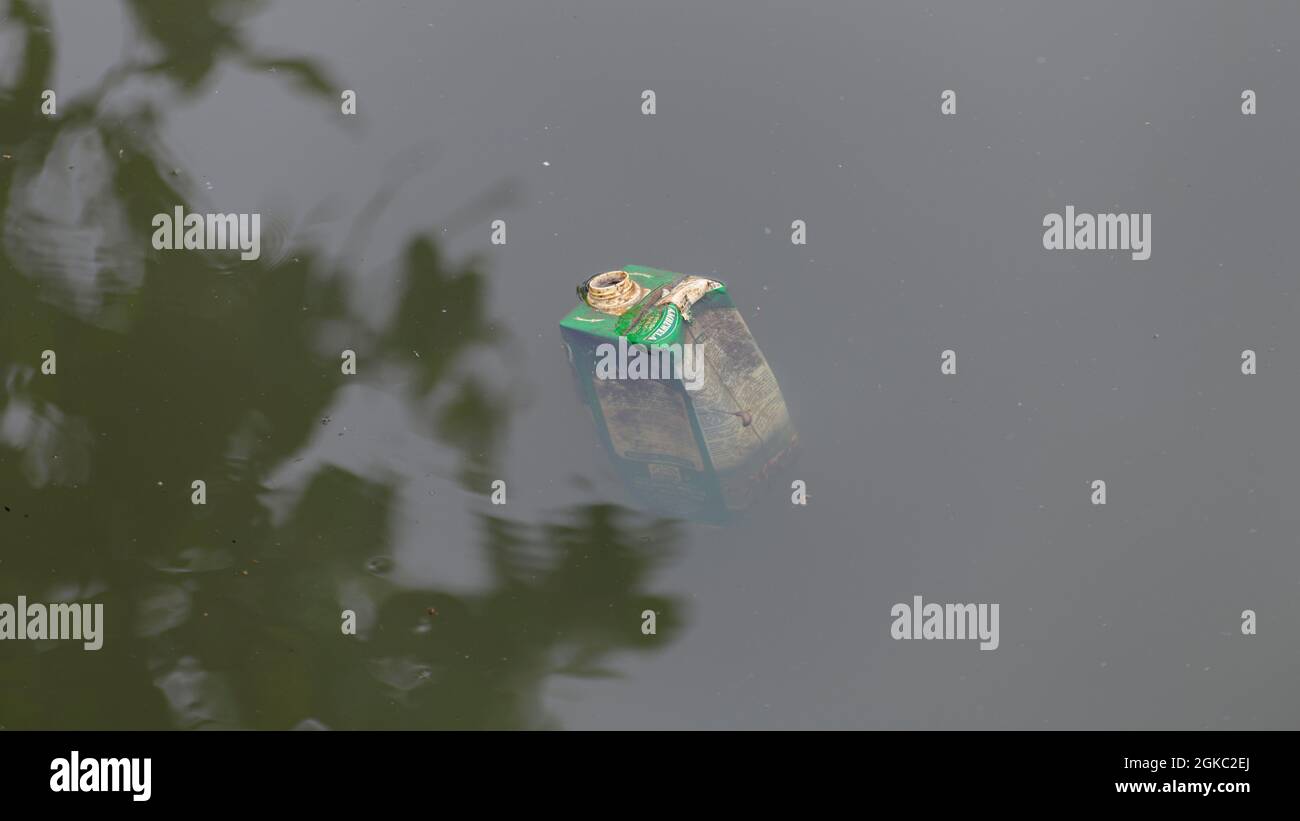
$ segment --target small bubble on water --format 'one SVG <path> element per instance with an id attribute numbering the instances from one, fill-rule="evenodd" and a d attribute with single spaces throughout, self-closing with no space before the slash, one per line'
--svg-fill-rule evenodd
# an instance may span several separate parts
<path id="1" fill-rule="evenodd" d="M 366 569 L 373 574 L 379 575 L 388 573 L 392 569 L 393 565 L 391 558 L 384 556 L 378 556 L 369 560 L 366 565 Z"/>

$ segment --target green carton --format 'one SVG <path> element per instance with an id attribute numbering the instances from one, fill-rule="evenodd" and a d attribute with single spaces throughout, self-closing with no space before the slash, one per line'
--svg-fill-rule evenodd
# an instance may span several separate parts
<path id="1" fill-rule="evenodd" d="M 580 301 L 559 324 L 581 397 L 591 412 L 601 440 L 630 493 L 638 503 L 658 511 L 696 520 L 726 522 L 751 505 L 795 457 L 799 441 L 775 377 L 723 283 L 713 279 L 635 266 L 591 276 L 578 287 Z"/>

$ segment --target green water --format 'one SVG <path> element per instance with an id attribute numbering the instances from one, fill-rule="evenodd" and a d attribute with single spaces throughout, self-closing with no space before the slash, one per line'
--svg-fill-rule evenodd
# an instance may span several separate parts
<path id="1" fill-rule="evenodd" d="M 1297 287 L 1290 250 L 1300 114 L 1287 91 L 1300 69 L 1294 2 L 1087 3 L 993 2 L 482 0 L 464 3 L 328 0 L 0 0 L 0 601 L 102 603 L 103 649 L 63 640 L 0 640 L 0 728 L 564 727 L 571 728 L 1270 729 L 1297 725 L 1300 487 L 1294 431 Z M 800 443 L 801 507 L 785 483 L 724 526 L 653 517 L 627 489 L 575 384 L 558 325 L 586 277 L 631 263 L 721 280 L 779 383 Z M 1043 216 L 1078 211 L 1152 214 L 1152 256 L 1044 249 Z M 895 640 L 892 610 L 921 600 L 999 604 L 999 645 Z M 183 212 L 261 214 L 260 254 L 153 248 L 153 219 Z M 1258 114 L 1241 114 L 1243 88 L 1259 92 Z M 1258 374 L 1240 372 L 1244 348 L 1259 353 Z M 1107 482 L 1107 505 L 1090 503 L 1093 481 Z M 1258 634 L 1242 634 L 1244 610 L 1258 614 Z M 956 91 L 956 114 L 942 114 L 943 91 Z M 943 351 L 957 353 L 957 373 L 941 372 Z"/>
<path id="2" fill-rule="evenodd" d="M 248 44 L 239 27 L 246 3 L 132 1 L 125 6 L 132 25 L 156 61 L 117 63 L 94 88 L 58 100 L 55 117 L 40 111 L 62 38 L 39 4 L 13 3 L 5 27 L 18 47 L 3 54 L 17 75 L 0 90 L 0 223 L 11 226 L 0 264 L 0 413 L 5 431 L 0 460 L 0 601 L 102 601 L 105 613 L 103 649 L 85 652 L 77 642 L 6 642 L 0 646 L 0 725 L 7 728 L 551 727 L 538 692 L 549 676 L 600 677 L 609 656 L 625 650 L 652 652 L 678 629 L 680 603 L 649 585 L 649 573 L 673 549 L 673 528 L 607 503 L 565 505 L 523 522 L 486 498 L 517 397 L 460 367 L 470 353 L 507 344 L 511 332 L 491 316 L 482 263 L 447 257 L 432 229 L 406 237 L 396 249 L 401 283 L 393 313 L 376 326 L 358 317 L 345 269 L 308 244 L 266 249 L 257 261 L 241 262 L 226 252 L 154 252 L 150 218 L 182 205 L 193 211 L 196 179 L 164 156 L 158 134 L 167 113 L 207 88 L 213 72 L 228 62 L 258 65 L 267 84 L 284 83 L 325 110 L 339 106 L 328 66 L 310 56 L 265 56 Z M 367 475 L 337 463 L 312 466 L 295 480 L 295 491 L 273 517 L 268 478 L 303 460 L 314 439 L 353 435 L 329 411 L 351 380 L 369 385 L 410 409 L 411 435 L 441 444 L 455 459 L 420 477 L 419 495 L 458 494 L 471 522 L 455 532 L 486 565 L 486 583 L 464 591 L 402 579 L 393 546 L 399 474 Z M 108 110 L 113 90 L 146 77 L 164 85 L 163 103 Z M 54 217 L 44 184 L 61 175 L 74 192 Z M 638 628 L 644 609 L 658 611 L 658 634 L 647 639 Z M 361 364 L 356 377 L 342 373 L 340 349 L 354 350 Z M 357 613 L 357 636 L 344 635 L 344 609 Z M 206 482 L 206 504 L 193 504 L 193 481 Z M 41 372 L 44 350 L 55 352 L 54 374 Z M 441 524 L 432 516 L 420 528 L 435 535 Z M 323 335 L 348 340 L 331 349 Z M 73 281 L 84 266 L 92 279 Z"/>

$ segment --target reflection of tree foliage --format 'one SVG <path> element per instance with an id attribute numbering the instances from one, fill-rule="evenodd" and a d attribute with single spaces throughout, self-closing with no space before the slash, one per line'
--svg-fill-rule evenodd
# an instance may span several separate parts
<path id="1" fill-rule="evenodd" d="M 317 343 L 327 330 L 348 329 L 371 373 L 404 372 L 404 398 L 431 418 L 428 434 L 460 455 L 459 480 L 472 492 L 485 492 L 515 397 L 465 372 L 463 358 L 499 344 L 478 265 L 449 263 L 429 236 L 412 237 L 403 256 L 396 315 L 376 332 L 352 312 L 344 277 L 315 249 L 233 265 L 212 253 L 151 254 L 150 217 L 191 201 L 156 141 L 161 114 L 147 103 L 110 115 L 99 110 L 109 88 L 139 74 L 165 76 L 179 95 L 195 95 L 224 59 L 266 70 L 335 105 L 338 88 L 312 60 L 259 54 L 246 44 L 239 21 L 255 4 L 241 0 L 129 0 L 127 6 L 155 61 L 115 66 L 92 93 L 60 103 L 59 117 L 40 114 L 40 92 L 51 84 L 55 41 L 48 17 L 36 3 L 11 0 L 7 25 L 21 35 L 16 79 L 0 96 L 0 285 L 0 503 L 0 601 L 20 593 L 104 602 L 110 632 L 103 651 L 0 647 L 0 726 L 287 726 L 311 716 L 331 726 L 540 726 L 540 688 L 549 674 L 598 675 L 611 652 L 656 646 L 681 620 L 674 602 L 640 592 L 675 531 L 606 506 L 571 509 L 551 524 L 530 525 L 491 515 L 480 518 L 480 538 L 492 571 L 491 586 L 478 593 L 398 589 L 364 567 L 367 557 L 386 554 L 397 487 L 332 467 L 319 470 L 284 525 L 274 525 L 262 500 L 267 477 L 302 452 L 347 378 Z M 85 261 L 38 215 L 34 181 L 59 172 L 58 145 L 72 139 L 89 140 L 99 182 L 75 228 L 101 228 L 92 253 L 94 300 L 78 302 L 66 269 Z M 377 603 L 373 621 L 359 638 L 339 636 L 343 589 Z M 189 480 L 205 476 L 214 507 L 189 506 Z M 35 375 L 44 348 L 58 351 L 58 377 Z M 659 637 L 640 636 L 639 612 L 659 611 Z"/>
<path id="2" fill-rule="evenodd" d="M 480 538 L 489 560 L 491 578 L 485 592 L 463 594 L 438 590 L 409 590 L 390 594 L 379 605 L 378 626 L 365 644 L 344 643 L 341 654 L 325 654 L 281 674 L 301 680 L 305 692 L 315 680 L 329 685 L 315 695 L 311 713 L 335 727 L 498 727 L 543 726 L 538 693 L 545 678 L 554 673 L 584 677 L 608 675 L 598 664 L 612 652 L 652 647 L 677 631 L 678 607 L 670 600 L 639 592 L 657 559 L 650 546 L 671 543 L 676 536 L 667 524 L 641 520 L 617 508 L 599 505 L 568 510 L 559 521 L 536 527 L 489 515 L 480 518 Z M 372 496 L 382 491 L 353 482 L 350 476 L 326 473 L 319 476 L 285 531 L 321 533 L 322 522 L 342 528 L 356 525 L 334 512 L 340 491 Z M 284 557 L 285 587 L 303 589 L 303 599 L 281 600 L 283 610 L 272 621 L 299 624 L 304 639 L 322 623 L 338 622 L 338 612 L 298 613 L 293 600 L 311 600 L 307 590 L 317 582 L 317 573 L 297 574 L 303 563 L 319 561 L 318 546 L 304 538 L 289 538 L 284 544 L 299 545 L 300 555 Z M 639 614 L 646 608 L 660 613 L 659 635 L 649 640 L 639 632 Z M 276 698 L 282 684 L 269 674 L 254 682 L 263 697 Z M 319 575 L 351 572 L 360 557 L 356 555 L 336 568 L 319 568 Z M 355 551 L 354 540 L 340 537 L 339 552 Z M 269 576 L 267 586 L 279 586 L 282 582 Z M 377 515 L 372 526 L 383 527 Z M 375 678 L 386 685 L 375 689 Z"/>

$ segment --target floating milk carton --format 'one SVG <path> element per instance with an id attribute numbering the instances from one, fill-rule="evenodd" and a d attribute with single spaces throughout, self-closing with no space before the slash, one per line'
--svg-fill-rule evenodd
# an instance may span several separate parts
<path id="1" fill-rule="evenodd" d="M 563 337 L 583 401 L 591 411 L 600 438 L 635 501 L 654 510 L 692 519 L 723 522 L 751 505 L 796 454 L 798 439 L 776 379 L 723 283 L 713 279 L 634 266 L 591 276 L 578 287 L 580 302 L 561 322 Z"/>

